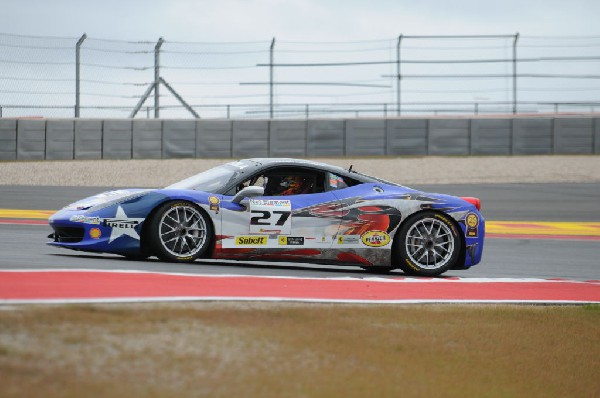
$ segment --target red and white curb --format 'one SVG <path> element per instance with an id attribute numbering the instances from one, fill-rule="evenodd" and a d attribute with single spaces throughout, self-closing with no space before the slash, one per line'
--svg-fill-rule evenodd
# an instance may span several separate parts
<path id="1" fill-rule="evenodd" d="M 461 278 L 305 278 L 231 275 L 218 275 L 74 269 L 15 270 L 0 270 L 0 304 L 39 303 L 88 303 L 223 300 L 258 301 L 281 301 L 359 303 L 533 303 L 566 304 L 600 303 L 600 281 L 580 281 L 551 279 Z"/>

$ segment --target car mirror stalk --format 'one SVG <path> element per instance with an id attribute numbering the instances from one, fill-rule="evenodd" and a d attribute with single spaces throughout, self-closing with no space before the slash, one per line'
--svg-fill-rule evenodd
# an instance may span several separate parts
<path id="1" fill-rule="evenodd" d="M 241 204 L 242 200 L 246 198 L 250 198 L 255 197 L 264 196 L 264 188 L 256 186 L 249 186 L 244 188 L 240 191 L 232 198 L 231 202 L 237 204 Z"/>

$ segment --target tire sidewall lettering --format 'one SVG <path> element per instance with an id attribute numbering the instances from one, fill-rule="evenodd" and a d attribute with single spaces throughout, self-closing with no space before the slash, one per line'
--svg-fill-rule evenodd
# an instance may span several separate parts
<path id="1" fill-rule="evenodd" d="M 445 217 L 443 215 L 436 213 L 435 216 L 435 218 L 437 218 L 445 223 L 451 230 L 455 238 L 456 237 L 458 236 L 454 223 L 453 223 Z"/>

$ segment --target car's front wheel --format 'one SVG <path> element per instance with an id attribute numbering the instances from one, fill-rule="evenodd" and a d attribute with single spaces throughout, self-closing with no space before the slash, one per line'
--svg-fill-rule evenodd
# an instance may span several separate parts
<path id="1" fill-rule="evenodd" d="M 149 236 L 150 244 L 156 256 L 163 261 L 178 262 L 191 262 L 205 254 L 209 248 L 213 233 L 213 228 L 210 221 L 203 211 L 195 204 L 183 201 L 164 203 L 156 212 L 149 227 Z"/>
<path id="2" fill-rule="evenodd" d="M 458 234 L 458 227 L 445 215 L 435 212 L 427 212 L 417 213 L 404 222 L 397 234 L 394 244 L 395 261 L 397 266 L 403 270 L 405 274 L 423 276 L 436 276 L 442 274 L 454 265 L 460 254 L 462 242 Z"/>

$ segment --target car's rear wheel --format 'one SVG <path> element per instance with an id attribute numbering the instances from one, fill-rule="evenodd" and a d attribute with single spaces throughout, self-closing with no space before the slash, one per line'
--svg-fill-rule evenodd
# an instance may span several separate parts
<path id="1" fill-rule="evenodd" d="M 460 254 L 462 242 L 458 234 L 458 227 L 445 215 L 435 212 L 427 212 L 417 213 L 404 222 L 400 229 L 394 242 L 395 264 L 407 274 L 422 276 L 438 276 L 454 266 Z"/>
<path id="2" fill-rule="evenodd" d="M 157 210 L 151 221 L 148 234 L 151 246 L 156 256 L 161 260 L 175 262 L 191 262 L 205 254 L 208 250 L 213 234 L 212 224 L 202 209 L 189 202 L 177 201 L 164 204 Z"/>

